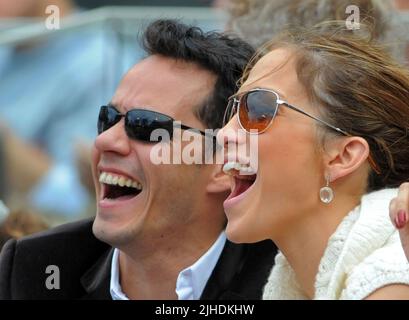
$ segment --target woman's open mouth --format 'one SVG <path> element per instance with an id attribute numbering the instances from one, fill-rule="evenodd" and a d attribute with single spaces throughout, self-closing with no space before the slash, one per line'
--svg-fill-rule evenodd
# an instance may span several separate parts
<path id="1" fill-rule="evenodd" d="M 223 171 L 227 174 L 233 177 L 232 191 L 228 198 L 224 202 L 224 208 L 226 209 L 234 205 L 246 196 L 249 191 L 256 180 L 257 174 L 251 167 L 235 162 L 227 162 L 223 167 Z"/>

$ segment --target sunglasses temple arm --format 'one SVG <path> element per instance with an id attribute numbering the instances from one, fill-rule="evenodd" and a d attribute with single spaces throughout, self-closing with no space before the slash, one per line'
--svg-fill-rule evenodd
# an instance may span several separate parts
<path id="1" fill-rule="evenodd" d="M 350 134 L 349 134 L 343 130 L 332 125 L 325 121 L 315 117 L 307 113 L 302 110 L 295 107 L 291 105 L 286 102 L 281 103 L 285 105 L 288 107 L 293 110 L 303 114 L 308 117 L 315 120 L 336 131 L 346 136 L 350 136 Z"/>
<path id="2" fill-rule="evenodd" d="M 181 126 L 180 124 L 181 129 L 186 130 L 194 130 L 192 131 L 197 132 L 204 136 L 210 137 L 212 138 L 216 138 L 213 134 L 209 133 L 207 133 L 198 129 L 183 125 L 182 123 Z"/>
<path id="3" fill-rule="evenodd" d="M 324 121 L 306 113 L 303 111 L 285 102 L 282 103 L 286 105 L 286 106 L 307 116 L 325 125 L 342 134 L 346 136 L 351 136 L 350 134 L 346 132 L 341 129 L 334 126 Z M 376 163 L 372 157 L 371 154 L 369 154 L 368 159 L 368 161 L 371 167 L 372 167 L 376 174 L 381 174 L 381 171 Z"/>

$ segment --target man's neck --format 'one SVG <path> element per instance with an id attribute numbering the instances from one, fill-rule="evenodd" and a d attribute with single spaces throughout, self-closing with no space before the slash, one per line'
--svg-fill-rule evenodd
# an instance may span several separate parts
<path id="1" fill-rule="evenodd" d="M 172 239 L 164 237 L 162 241 L 155 241 L 155 244 L 149 248 L 145 245 L 141 246 L 134 246 L 120 251 L 119 258 L 120 280 L 122 290 L 129 298 L 134 300 L 147 299 L 178 299 L 175 291 L 177 278 L 180 272 L 184 269 L 192 265 L 202 256 L 207 252 L 217 239 L 220 234 L 221 230 L 219 232 L 200 240 L 190 235 L 183 237 L 178 237 L 179 241 L 172 241 Z M 140 242 L 144 244 L 150 242 L 144 241 Z M 146 254 L 147 248 L 150 254 Z M 179 239 L 186 239 L 184 242 Z"/>

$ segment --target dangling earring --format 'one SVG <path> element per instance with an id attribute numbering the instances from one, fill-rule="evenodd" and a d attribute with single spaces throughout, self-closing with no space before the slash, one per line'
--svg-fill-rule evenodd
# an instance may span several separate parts
<path id="1" fill-rule="evenodd" d="M 329 187 L 329 182 L 330 178 L 328 174 L 326 177 L 326 186 L 321 188 L 320 191 L 320 199 L 323 203 L 328 204 L 332 201 L 334 197 L 334 193 L 332 189 L 332 188 Z"/>

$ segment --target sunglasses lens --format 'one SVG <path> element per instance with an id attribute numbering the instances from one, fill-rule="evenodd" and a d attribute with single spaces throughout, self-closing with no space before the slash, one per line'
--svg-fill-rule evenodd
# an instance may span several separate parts
<path id="1" fill-rule="evenodd" d="M 252 130 L 263 131 L 267 128 L 273 119 L 276 113 L 277 107 L 277 97 L 274 93 L 266 91 L 254 91 L 246 94 L 242 97 L 239 110 L 239 118 L 240 122 L 244 129 L 248 131 Z"/>
<path id="2" fill-rule="evenodd" d="M 100 134 L 113 126 L 118 122 L 120 121 L 121 117 L 120 113 L 113 107 L 111 106 L 102 106 L 100 109 L 97 125 L 98 134 Z"/>
<path id="3" fill-rule="evenodd" d="M 128 111 L 125 121 L 125 126 L 127 134 L 130 138 L 139 140 L 147 142 L 156 142 L 155 139 L 152 139 L 152 132 L 157 129 L 166 130 L 168 133 L 170 139 L 172 138 L 173 130 L 173 119 L 166 115 L 147 110 L 135 110 Z M 160 137 L 163 137 L 163 132 L 158 132 Z"/>

